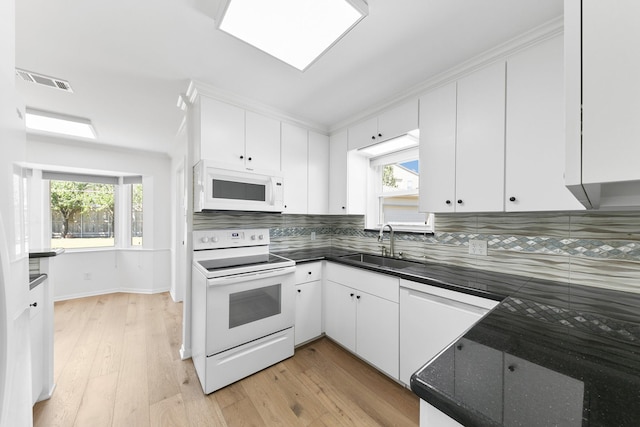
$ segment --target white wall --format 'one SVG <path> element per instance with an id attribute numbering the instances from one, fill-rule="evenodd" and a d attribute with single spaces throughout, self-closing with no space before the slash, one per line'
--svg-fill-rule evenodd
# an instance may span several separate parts
<path id="1" fill-rule="evenodd" d="M 170 286 L 171 268 L 170 260 L 172 252 L 168 249 L 157 250 L 121 249 L 72 252 L 68 251 L 51 262 L 50 267 L 51 274 L 55 279 L 54 297 L 55 301 L 117 292 L 147 293 L 167 292 Z"/>
<path id="2" fill-rule="evenodd" d="M 28 285 L 28 270 L 27 245 L 25 233 L 25 213 L 21 182 L 21 170 L 16 163 L 25 160 L 25 144 L 24 123 L 18 112 L 22 115 L 24 110 L 16 95 L 15 82 L 15 0 L 0 1 L 0 151 L 0 196 L 3 200 L 0 204 L 0 427 L 28 426 L 32 425 L 31 404 L 31 379 L 29 339 L 25 339 L 29 333 Z"/>
<path id="3" fill-rule="evenodd" d="M 54 299 L 59 300 L 113 292 L 128 292 L 151 293 L 169 291 L 171 284 L 171 237 L 172 217 L 171 196 L 172 190 L 171 161 L 168 155 L 157 153 L 106 147 L 91 143 L 28 135 L 26 155 L 28 164 L 36 168 L 60 169 L 67 168 L 143 175 L 143 209 L 144 213 L 143 248 L 90 250 L 70 250 L 55 259 L 51 266 L 55 280 Z M 44 233 L 48 232 L 48 226 L 43 226 Z"/>

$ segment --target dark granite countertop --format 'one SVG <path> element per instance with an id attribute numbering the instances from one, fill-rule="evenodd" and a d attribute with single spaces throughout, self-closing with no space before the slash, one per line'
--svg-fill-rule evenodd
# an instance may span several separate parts
<path id="1" fill-rule="evenodd" d="M 419 397 L 465 426 L 640 426 L 640 294 L 630 293 L 451 266 L 422 263 L 399 270 L 365 265 L 338 258 L 353 252 L 331 248 L 319 248 L 314 250 L 292 251 L 280 254 L 301 262 L 326 259 L 419 282 L 498 300 L 500 304 L 457 341 L 414 374 L 411 379 L 411 388 Z"/>
<path id="2" fill-rule="evenodd" d="M 38 258 L 53 257 L 61 254 L 64 253 L 64 249 L 60 248 L 55 248 L 51 249 L 47 249 L 37 250 L 30 251 L 29 256 L 29 258 Z"/>
<path id="3" fill-rule="evenodd" d="M 411 379 L 411 388 L 417 395 L 462 424 L 468 426 L 503 425 L 550 426 L 640 426 L 640 295 L 582 286 L 535 280 L 531 280 L 509 296 L 454 344 L 419 370 Z"/>

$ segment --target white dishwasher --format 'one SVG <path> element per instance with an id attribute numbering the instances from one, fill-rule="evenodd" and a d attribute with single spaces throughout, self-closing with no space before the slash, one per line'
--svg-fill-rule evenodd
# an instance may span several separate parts
<path id="1" fill-rule="evenodd" d="M 400 285 L 400 380 L 408 386 L 411 375 L 426 363 L 455 341 L 500 302 L 459 292 L 402 279 Z"/>

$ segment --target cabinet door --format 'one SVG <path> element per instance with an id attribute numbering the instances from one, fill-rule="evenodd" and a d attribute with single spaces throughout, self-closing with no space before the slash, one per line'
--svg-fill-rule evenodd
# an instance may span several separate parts
<path id="1" fill-rule="evenodd" d="M 418 128 L 418 102 L 415 100 L 401 105 L 386 111 L 379 115 L 378 120 L 378 126 L 377 141 L 379 142 L 391 139 L 405 134 Z"/>
<path id="2" fill-rule="evenodd" d="M 393 378 L 398 379 L 399 375 L 399 308 L 398 304 L 370 294 L 359 291 L 357 292 L 356 349 L 357 354 Z"/>
<path id="3" fill-rule="evenodd" d="M 475 408 L 482 413 L 498 423 L 502 423 L 503 381 L 503 352 L 464 338 L 455 343 L 454 350 L 455 376 L 454 380 L 456 396 L 465 402 L 469 402 L 469 407 Z"/>
<path id="4" fill-rule="evenodd" d="M 425 212 L 454 212 L 455 208 L 456 134 L 456 83 L 454 82 L 433 91 L 420 98 L 420 145 L 419 149 L 420 165 L 420 191 L 419 210 Z"/>
<path id="5" fill-rule="evenodd" d="M 295 346 L 322 335 L 322 304 L 321 281 L 314 281 L 297 285 L 296 286 L 295 336 Z"/>
<path id="6" fill-rule="evenodd" d="M 43 390 L 44 380 L 44 365 L 45 361 L 44 340 L 44 285 L 42 284 L 29 292 L 30 304 L 35 304 L 30 307 L 30 321 L 29 325 L 30 331 L 31 359 L 32 399 L 32 404 L 35 404 Z"/>
<path id="7" fill-rule="evenodd" d="M 348 150 L 353 150 L 371 145 L 381 141 L 377 138 L 378 132 L 377 117 L 373 118 L 360 123 L 353 126 L 348 129 Z"/>
<path id="8" fill-rule="evenodd" d="M 586 184 L 636 180 L 640 180 L 640 169 L 637 161 L 640 156 L 640 121 L 637 116 L 640 109 L 640 83 L 638 79 L 640 75 L 640 28 L 637 24 L 640 13 L 640 2 L 633 0 L 617 0 L 614 4 L 595 0 L 582 0 L 582 9 L 582 181 Z"/>
<path id="9" fill-rule="evenodd" d="M 327 214 L 329 210 L 329 137 L 309 130 L 308 155 L 308 214 Z"/>
<path id="10" fill-rule="evenodd" d="M 473 212 L 502 211 L 504 207 L 504 170 L 505 148 L 505 63 L 499 62 L 476 72 L 459 80 L 457 94 L 456 188 L 456 212 Z"/>
<path id="11" fill-rule="evenodd" d="M 507 62 L 507 95 L 506 134 L 505 211 L 538 211 L 583 209 L 583 207 L 565 186 L 564 176 L 565 166 L 565 145 L 563 51 L 563 39 L 560 35 L 510 57 Z"/>
<path id="12" fill-rule="evenodd" d="M 347 131 L 330 136 L 330 152 L 329 175 L 329 213 L 334 214 L 346 214 L 347 200 Z"/>
<path id="13" fill-rule="evenodd" d="M 307 214 L 307 159 L 308 155 L 307 148 L 308 139 L 307 130 L 287 123 L 282 123 L 282 172 L 285 184 L 284 191 L 284 209 L 283 213 L 300 214 Z"/>
<path id="14" fill-rule="evenodd" d="M 328 336 L 351 351 L 356 353 L 356 307 L 355 303 L 356 299 L 354 290 L 331 281 L 325 282 L 324 306 L 325 331 Z"/>
<path id="15" fill-rule="evenodd" d="M 250 170 L 263 171 L 281 171 L 280 155 L 281 151 L 280 140 L 280 121 L 253 112 L 247 111 L 246 114 L 245 163 L 245 167 Z"/>
<path id="16" fill-rule="evenodd" d="M 524 425 L 533 427 L 540 426 L 582 426 L 582 417 L 584 398 L 584 383 L 578 380 L 509 354 L 504 355 L 504 417 L 503 424 L 511 426 Z M 530 389 L 545 390 L 539 393 L 531 394 Z"/>
<path id="17" fill-rule="evenodd" d="M 201 124 L 200 135 L 200 155 L 202 159 L 207 159 L 236 168 L 244 168 L 245 140 L 245 110 L 238 107 L 205 97 L 200 97 L 200 120 Z"/>

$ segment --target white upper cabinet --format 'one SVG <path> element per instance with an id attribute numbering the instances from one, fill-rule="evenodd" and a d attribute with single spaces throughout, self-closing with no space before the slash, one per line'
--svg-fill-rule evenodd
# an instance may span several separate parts
<path id="1" fill-rule="evenodd" d="M 195 161 L 202 159 L 212 160 L 222 167 L 261 171 L 280 171 L 280 121 L 204 96 L 200 96 L 200 113 L 198 119 L 200 123 L 200 145 L 194 156 Z"/>
<path id="2" fill-rule="evenodd" d="M 329 158 L 330 154 L 329 137 L 310 130 L 308 136 L 308 214 L 327 214 L 329 211 Z"/>
<path id="3" fill-rule="evenodd" d="M 352 150 L 364 147 L 391 139 L 405 134 L 413 130 L 418 128 L 418 100 L 414 100 L 385 111 L 378 116 L 353 126 L 349 128 L 348 140 L 348 149 Z"/>
<path id="4" fill-rule="evenodd" d="M 458 81 L 457 100 L 456 179 L 456 212 L 482 212 L 503 210 L 504 188 L 505 100 L 505 62 L 498 62 L 463 78 Z"/>
<path id="5" fill-rule="evenodd" d="M 368 146 L 378 142 L 376 138 L 378 133 L 378 120 L 376 116 L 374 118 L 364 121 L 353 126 L 348 129 L 348 150 L 356 149 Z"/>
<path id="6" fill-rule="evenodd" d="M 245 110 L 241 108 L 209 98 L 201 96 L 200 101 L 200 150 L 196 150 L 196 160 L 203 159 L 208 159 L 237 168 L 244 168 L 245 116 Z"/>
<path id="7" fill-rule="evenodd" d="M 282 172 L 285 184 L 284 197 L 284 213 L 297 214 L 327 214 L 329 197 L 329 137 L 291 124 L 282 122 Z"/>
<path id="8" fill-rule="evenodd" d="M 419 148 L 420 168 L 420 192 L 419 209 L 423 212 L 454 212 L 455 210 L 456 138 L 456 83 L 454 82 L 430 92 L 420 98 L 420 144 Z"/>
<path id="9" fill-rule="evenodd" d="M 565 164 L 565 150 L 563 37 L 557 36 L 507 58 L 507 87 L 505 187 L 505 211 L 542 211 L 583 209 L 583 207 L 565 186 L 564 178 Z"/>
<path id="10" fill-rule="evenodd" d="M 504 206 L 505 98 L 505 62 L 498 62 L 448 85 L 435 90 L 420 98 L 420 161 L 421 165 L 420 182 L 420 210 L 430 212 L 473 212 L 502 211 Z"/>
<path id="11" fill-rule="evenodd" d="M 250 170 L 261 170 L 280 171 L 281 167 L 280 162 L 280 121 L 275 119 L 258 114 L 250 111 L 246 111 L 245 133 L 245 167 Z"/>
<path id="12" fill-rule="evenodd" d="M 347 214 L 347 159 L 348 145 L 347 131 L 344 131 L 330 136 L 330 142 L 329 186 L 329 214 Z"/>
<path id="13" fill-rule="evenodd" d="M 565 39 L 567 147 L 567 185 L 587 207 L 640 207 L 640 169 L 636 160 L 640 157 L 640 121 L 638 117 L 640 106 L 640 29 L 637 23 L 640 12 L 640 2 L 633 0 L 620 0 L 612 3 L 593 0 L 584 0 L 580 2 L 565 0 Z"/>
<path id="14" fill-rule="evenodd" d="M 302 214 L 307 214 L 307 186 L 308 182 L 307 178 L 308 170 L 307 166 L 308 150 L 308 134 L 307 130 L 287 123 L 282 123 L 282 172 L 285 184 L 284 189 L 284 209 L 283 213 Z"/>

